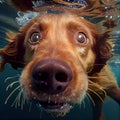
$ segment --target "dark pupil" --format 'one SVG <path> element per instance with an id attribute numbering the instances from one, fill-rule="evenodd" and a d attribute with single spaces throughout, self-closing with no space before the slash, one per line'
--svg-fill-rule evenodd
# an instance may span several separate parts
<path id="1" fill-rule="evenodd" d="M 80 43 L 84 43 L 85 41 L 85 37 L 81 35 L 78 36 L 78 40 Z"/>
<path id="2" fill-rule="evenodd" d="M 38 41 L 40 37 L 39 34 L 34 34 L 34 36 L 32 38 L 33 42 L 37 42 Z"/>

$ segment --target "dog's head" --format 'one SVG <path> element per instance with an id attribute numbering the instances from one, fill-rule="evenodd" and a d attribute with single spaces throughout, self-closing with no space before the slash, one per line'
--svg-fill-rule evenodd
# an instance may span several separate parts
<path id="1" fill-rule="evenodd" d="M 90 79 L 89 79 L 88 75 L 93 75 L 99 72 L 102 68 L 106 62 L 111 56 L 111 45 L 107 42 L 106 38 L 108 37 L 107 34 L 102 34 L 97 30 L 95 25 L 89 22 L 82 17 L 68 13 L 56 14 L 48 14 L 44 13 L 32 20 L 26 25 L 21 28 L 19 34 L 9 34 L 8 37 L 10 44 L 2 49 L 0 51 L 0 55 L 2 56 L 1 69 L 2 70 L 5 63 L 10 63 L 14 68 L 21 67 L 25 67 L 20 78 L 20 82 L 24 91 L 29 99 L 37 101 L 43 107 L 48 111 L 53 114 L 58 115 L 63 115 L 68 112 L 73 105 L 77 103 L 80 104 L 84 98 L 89 89 L 89 83 Z"/>

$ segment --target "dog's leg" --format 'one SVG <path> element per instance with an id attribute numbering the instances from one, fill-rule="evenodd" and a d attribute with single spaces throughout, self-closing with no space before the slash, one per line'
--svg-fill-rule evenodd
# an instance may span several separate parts
<path id="1" fill-rule="evenodd" d="M 100 119 L 101 120 L 105 120 L 104 114 L 102 112 Z"/>
<path id="2" fill-rule="evenodd" d="M 102 105 L 103 105 L 103 102 L 105 98 L 105 95 L 100 95 L 101 99 L 98 96 L 95 96 L 95 95 L 91 95 L 93 99 L 95 104 L 93 108 L 93 120 L 105 120 L 103 113 L 102 113 Z M 101 100 L 101 99 L 103 99 Z M 103 101 L 102 100 L 103 100 Z"/>
<path id="3" fill-rule="evenodd" d="M 113 86 L 115 87 L 110 88 L 106 91 L 108 96 L 109 96 L 115 100 L 116 101 L 117 101 L 120 106 L 120 88 L 116 87 L 118 86 Z"/>
<path id="4" fill-rule="evenodd" d="M 98 96 L 91 95 L 93 99 L 95 104 L 94 109 L 93 107 L 94 113 L 93 120 L 105 120 L 104 115 L 102 113 L 102 107 L 103 101 L 102 103 L 101 99 L 98 98 Z M 107 95 L 114 99 L 114 100 L 118 102 L 119 106 L 120 104 L 120 88 L 119 88 L 116 86 L 113 87 L 106 90 Z M 100 95 L 104 102 L 105 95 L 104 97 L 104 95 Z"/>
<path id="5" fill-rule="evenodd" d="M 105 120 L 103 119 L 104 117 L 102 111 L 102 102 L 99 102 L 98 104 L 97 102 L 93 109 L 94 110 L 93 119 L 94 120 Z"/>

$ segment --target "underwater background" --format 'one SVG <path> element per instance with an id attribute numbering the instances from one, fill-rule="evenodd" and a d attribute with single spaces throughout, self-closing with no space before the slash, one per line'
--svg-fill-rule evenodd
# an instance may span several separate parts
<path id="1" fill-rule="evenodd" d="M 86 97 L 85 102 L 85 103 L 80 106 L 76 105 L 65 117 L 55 118 L 42 110 L 39 106 L 38 108 L 33 102 L 32 104 L 30 103 L 29 102 L 24 105 L 20 106 L 15 104 L 14 101 L 15 100 L 18 93 L 13 90 L 16 88 L 17 84 L 13 85 L 15 86 L 10 85 L 12 86 L 8 85 L 13 81 L 13 82 L 18 80 L 22 69 L 14 70 L 8 63 L 5 68 L 5 71 L 0 73 L 0 120 L 92 120 L 94 112 L 93 114 L 93 111 L 92 104 Z M 9 31 L 9 30 L 13 31 L 13 32 L 18 30 L 19 26 L 15 20 L 15 19 L 17 15 L 17 10 L 5 3 L 5 4 L 0 3 L 0 48 L 1 48 L 7 44 L 7 42 L 5 39 L 5 32 Z M 118 15 L 117 16 L 117 20 L 118 24 L 117 27 L 113 33 L 112 36 L 116 41 L 115 40 L 116 47 L 115 45 L 114 53 L 116 57 L 111 59 L 109 62 L 111 68 L 114 73 L 117 80 L 119 87 L 120 85 L 120 14 Z M 113 100 L 109 98 L 107 98 L 103 106 L 103 112 L 105 116 L 106 120 L 120 120 L 120 106 Z M 11 95 L 11 96 L 9 99 L 8 96 Z M 120 2 L 120 0 L 117 1 Z M 9 100 L 6 99 L 8 98 Z"/>

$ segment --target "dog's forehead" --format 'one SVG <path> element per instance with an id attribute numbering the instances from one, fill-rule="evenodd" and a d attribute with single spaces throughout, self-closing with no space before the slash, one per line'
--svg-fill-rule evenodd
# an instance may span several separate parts
<path id="1" fill-rule="evenodd" d="M 53 26 L 58 25 L 63 26 L 63 28 L 66 27 L 71 26 L 71 28 L 74 27 L 74 28 L 77 27 L 75 28 L 82 26 L 80 27 L 86 29 L 94 26 L 92 25 L 94 24 L 92 24 L 81 16 L 75 15 L 77 14 L 65 13 L 58 14 L 48 13 L 43 13 L 41 14 L 35 18 L 36 23 L 35 21 L 34 24 L 35 25 L 40 25 L 38 24 L 43 25 L 51 26 L 55 25 Z"/>
<path id="2" fill-rule="evenodd" d="M 57 19 L 57 20 L 59 20 L 59 21 L 62 20 L 63 22 L 70 22 L 70 21 L 82 20 L 83 21 L 84 18 L 82 16 L 77 16 L 76 14 L 73 14 L 68 12 L 67 13 L 55 14 L 54 13 L 44 13 L 39 15 L 39 16 L 37 17 L 40 21 L 48 21 L 48 20 L 51 20 L 51 21 L 56 22 L 55 20 Z M 66 19 L 68 20 L 66 21 Z M 58 21 L 57 22 L 58 22 Z"/>

